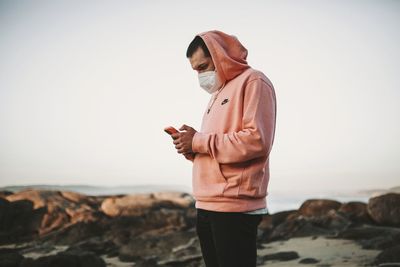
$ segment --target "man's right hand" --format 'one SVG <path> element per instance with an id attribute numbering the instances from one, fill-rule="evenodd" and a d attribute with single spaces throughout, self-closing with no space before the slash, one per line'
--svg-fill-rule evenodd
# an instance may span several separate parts
<path id="1" fill-rule="evenodd" d="M 183 154 L 186 159 L 192 161 L 193 161 L 195 157 L 195 153 L 186 153 L 188 154 Z"/>
<path id="2" fill-rule="evenodd" d="M 188 160 L 192 161 L 194 160 L 195 156 L 196 153 L 190 152 L 188 153 L 184 153 L 183 156 Z M 179 138 L 180 136 L 180 134 L 178 133 L 175 133 L 171 134 L 172 139 L 175 140 Z"/>

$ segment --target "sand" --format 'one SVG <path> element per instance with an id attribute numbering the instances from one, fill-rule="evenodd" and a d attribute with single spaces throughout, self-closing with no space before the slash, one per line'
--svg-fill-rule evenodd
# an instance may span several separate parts
<path id="1" fill-rule="evenodd" d="M 330 267 L 348 267 L 365 266 L 371 263 L 380 252 L 379 250 L 364 250 L 358 244 L 351 240 L 335 239 L 330 239 L 322 237 L 315 238 L 307 237 L 295 238 L 285 241 L 278 241 L 262 244 L 263 248 L 258 250 L 259 256 L 281 252 L 295 251 L 299 254 L 300 258 L 289 261 L 266 261 L 262 267 L 280 267 L 303 266 Z M 36 248 L 31 251 L 27 251 L 22 254 L 26 257 L 37 258 L 42 256 L 53 255 L 59 252 L 67 249 L 67 246 L 55 246 L 50 252 L 45 249 L 40 249 Z M 109 258 L 106 256 L 102 256 L 108 267 L 121 267 L 134 266 L 133 262 L 121 262 L 117 257 Z M 299 261 L 305 258 L 312 258 L 320 261 L 314 264 L 300 264 Z M 13 245 L 1 246 L 1 248 L 13 248 L 22 247 L 27 244 L 21 244 L 19 245 Z"/>
<path id="2" fill-rule="evenodd" d="M 314 239 L 310 237 L 306 237 L 302 238 L 295 238 L 285 241 L 277 241 L 262 245 L 266 248 L 258 250 L 258 255 L 261 256 L 274 253 L 288 251 L 294 251 L 299 254 L 300 258 L 289 261 L 268 261 L 262 266 L 269 267 L 279 267 L 302 266 L 317 266 L 322 267 L 335 266 L 339 267 L 362 266 L 371 263 L 380 252 L 379 250 L 365 250 L 353 241 L 349 240 L 335 239 L 329 239 L 321 237 Z M 312 264 L 300 264 L 299 261 L 305 258 L 313 258 L 320 261 L 318 263 Z"/>

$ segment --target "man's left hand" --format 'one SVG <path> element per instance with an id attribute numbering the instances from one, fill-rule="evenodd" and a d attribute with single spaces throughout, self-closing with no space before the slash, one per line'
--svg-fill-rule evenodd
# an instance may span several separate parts
<path id="1" fill-rule="evenodd" d="M 179 130 L 183 132 L 176 133 L 172 135 L 173 140 L 174 139 L 173 143 L 174 143 L 178 153 L 182 154 L 186 154 L 193 153 L 192 146 L 193 137 L 197 131 L 191 127 L 186 125 L 183 125 Z"/>

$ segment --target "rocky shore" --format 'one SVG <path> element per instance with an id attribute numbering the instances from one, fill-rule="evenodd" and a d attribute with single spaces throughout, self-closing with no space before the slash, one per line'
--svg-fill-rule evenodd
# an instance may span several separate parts
<path id="1" fill-rule="evenodd" d="M 0 193 L 0 267 L 35 267 L 58 266 L 78 267 L 131 266 L 140 267 L 167 266 L 198 267 L 203 266 L 198 240 L 194 229 L 196 213 L 192 197 L 185 193 L 164 192 L 147 194 L 104 196 L 89 196 L 71 192 L 43 190 L 26 190 L 15 193 L 4 191 Z M 333 266 L 400 266 L 400 194 L 390 193 L 369 199 L 368 203 L 356 202 L 342 203 L 327 199 L 311 199 L 304 202 L 298 210 L 286 211 L 265 216 L 259 227 L 258 240 L 258 266 L 295 266 L 302 265 L 326 267 Z"/>

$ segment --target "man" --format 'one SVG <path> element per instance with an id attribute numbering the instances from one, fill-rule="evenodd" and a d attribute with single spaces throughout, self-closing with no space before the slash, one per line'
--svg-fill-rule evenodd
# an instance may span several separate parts
<path id="1" fill-rule="evenodd" d="M 172 134 L 177 151 L 193 162 L 193 194 L 196 201 L 197 215 L 197 233 L 199 237 L 203 257 L 207 267 L 256 267 L 256 246 L 257 228 L 266 210 L 266 199 L 269 176 L 269 156 L 274 140 L 276 116 L 276 99 L 273 85 L 264 74 L 251 68 L 247 63 L 247 51 L 236 37 L 217 31 L 209 31 L 196 36 L 189 46 L 186 55 L 193 69 L 198 72 L 199 85 L 213 96 L 204 113 L 201 130 L 199 132 L 184 124 L 178 133 Z"/>

